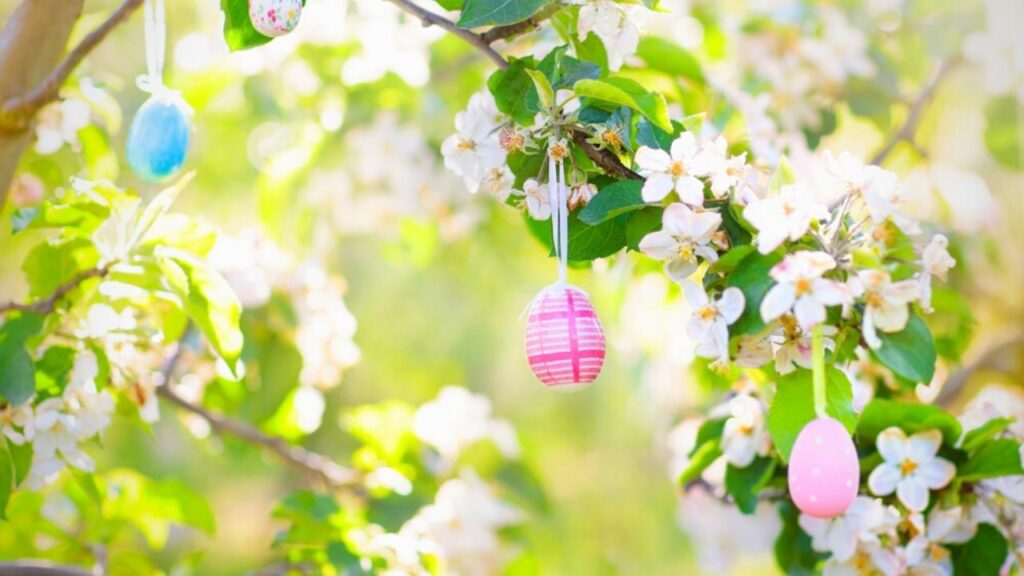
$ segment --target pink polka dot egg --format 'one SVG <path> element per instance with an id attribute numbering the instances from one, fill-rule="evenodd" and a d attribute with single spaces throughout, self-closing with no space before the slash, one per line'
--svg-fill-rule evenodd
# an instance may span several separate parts
<path id="1" fill-rule="evenodd" d="M 796 506 L 804 513 L 817 518 L 830 518 L 842 514 L 852 504 L 858 493 L 860 468 L 856 449 L 848 432 L 839 422 L 831 418 L 817 418 L 806 425 L 799 434 L 791 452 L 788 471 L 789 492 Z"/>
<path id="2" fill-rule="evenodd" d="M 526 353 L 532 373 L 546 386 L 554 390 L 567 392 L 582 389 L 594 381 L 602 369 L 606 351 L 605 339 L 602 327 L 586 293 L 572 286 L 555 285 L 546 289 L 534 300 L 529 311 L 525 340 Z"/>
<path id="3" fill-rule="evenodd" d="M 249 0 L 249 17 L 254 28 L 261 34 L 268 37 L 277 37 L 291 32 L 298 24 L 303 5 L 301 0 Z"/>

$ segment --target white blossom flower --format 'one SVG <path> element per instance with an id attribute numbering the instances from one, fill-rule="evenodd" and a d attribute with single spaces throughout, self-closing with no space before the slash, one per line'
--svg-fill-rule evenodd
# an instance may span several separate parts
<path id="1" fill-rule="evenodd" d="M 442 144 L 445 166 L 463 178 L 465 185 L 470 192 L 475 193 L 480 189 L 480 185 L 489 170 L 501 166 L 506 161 L 506 152 L 500 145 L 498 131 L 500 115 L 493 97 L 487 89 L 472 95 L 467 109 L 457 114 L 455 119 L 456 133 L 448 137 Z"/>
<path id="2" fill-rule="evenodd" d="M 641 31 L 633 16 L 635 8 L 610 0 L 576 0 L 572 3 L 581 4 L 577 26 L 579 41 L 585 41 L 590 32 L 594 32 L 604 45 L 608 56 L 609 69 L 615 71 L 622 67 L 624 60 L 636 52 Z"/>
<path id="3" fill-rule="evenodd" d="M 921 259 L 922 270 L 918 276 L 920 295 L 920 302 L 923 309 L 930 312 L 932 310 L 931 303 L 932 290 L 931 286 L 932 276 L 936 276 L 945 282 L 949 270 L 956 266 L 956 261 L 948 252 L 949 241 L 944 235 L 936 234 L 932 238 L 928 245 L 924 248 Z"/>
<path id="4" fill-rule="evenodd" d="M 910 576 L 953 575 L 953 564 L 950 550 L 942 544 L 964 544 L 974 536 L 977 526 L 959 505 L 948 509 L 935 508 L 930 512 L 926 521 L 920 513 L 913 513 L 908 520 L 916 533 L 904 549 Z"/>
<path id="5" fill-rule="evenodd" d="M 244 308 L 257 308 L 266 304 L 270 300 L 275 282 L 282 278 L 288 265 L 287 258 L 273 242 L 257 230 L 248 230 L 236 235 L 218 234 L 216 242 L 208 255 L 208 261 L 225 277 Z"/>
<path id="6" fill-rule="evenodd" d="M 929 499 L 929 489 L 941 489 L 951 481 L 955 473 L 955 465 L 936 455 L 942 442 L 942 435 L 938 430 L 932 429 L 916 433 L 909 437 L 898 427 L 890 427 L 879 434 L 876 444 L 879 452 L 884 461 L 873 470 L 868 479 L 868 485 L 872 493 L 883 496 L 896 492 L 898 498 L 910 511 L 921 512 L 927 507 Z"/>
<path id="7" fill-rule="evenodd" d="M 635 161 L 641 174 L 646 179 L 641 193 L 645 202 L 661 202 L 670 192 L 675 191 L 683 202 L 695 206 L 702 206 L 704 201 L 704 183 L 697 177 L 707 175 L 709 166 L 706 154 L 702 154 L 695 137 L 692 132 L 683 132 L 672 144 L 668 153 L 663 150 L 642 146 L 635 155 Z"/>
<path id="8" fill-rule="evenodd" d="M 814 64 L 829 81 L 836 83 L 844 83 L 850 76 L 865 77 L 873 75 L 876 67 L 868 55 L 868 38 L 862 29 L 852 26 L 842 11 L 837 8 L 824 7 L 819 10 L 823 28 L 820 37 L 802 38 L 798 45 L 801 56 L 806 60 Z"/>
<path id="9" fill-rule="evenodd" d="M 523 195 L 528 214 L 535 220 L 548 220 L 551 216 L 551 208 L 549 192 L 549 188 L 547 184 L 543 184 L 534 179 L 529 179 L 523 183 Z"/>
<path id="10" fill-rule="evenodd" d="M 642 239 L 639 245 L 640 251 L 653 258 L 665 261 L 665 273 L 678 283 L 695 272 L 699 264 L 698 257 L 711 262 L 717 261 L 718 256 L 714 249 L 709 245 L 715 232 L 721 224 L 721 215 L 715 212 L 695 212 L 682 203 L 673 203 L 666 208 L 662 216 L 662 229 L 648 234 Z"/>
<path id="11" fill-rule="evenodd" d="M 345 370 L 357 362 L 362 354 L 353 339 L 357 328 L 357 321 L 348 309 L 342 296 L 342 291 L 336 280 L 329 277 L 323 269 L 313 264 L 308 264 L 301 267 L 289 281 L 286 291 L 291 295 L 299 324 L 295 334 L 296 347 L 302 355 L 303 363 L 299 381 L 304 385 L 328 389 L 339 383 Z"/>
<path id="12" fill-rule="evenodd" d="M 520 511 L 497 498 L 486 484 L 472 473 L 446 481 L 438 490 L 433 503 L 421 509 L 400 528 L 399 534 L 413 536 L 435 542 L 443 559 L 447 572 L 469 576 L 484 576 L 496 573 L 504 562 L 498 531 L 506 527 L 520 522 L 524 516 Z"/>
<path id="13" fill-rule="evenodd" d="M 873 350 L 881 347 L 882 343 L 877 334 L 877 330 L 890 333 L 902 330 L 909 319 L 909 303 L 920 297 L 920 285 L 913 280 L 892 282 L 889 274 L 883 270 L 871 269 L 861 271 L 850 279 L 851 288 L 857 297 L 863 297 L 865 302 L 862 330 L 865 341 Z"/>
<path id="14" fill-rule="evenodd" d="M 743 214 L 747 221 L 757 229 L 758 233 L 755 242 L 760 253 L 767 255 L 787 240 L 795 241 L 803 237 L 808 231 L 812 222 L 821 221 L 829 216 L 828 208 L 817 200 L 809 188 L 803 184 L 793 184 L 781 187 L 777 194 L 751 202 L 744 210 Z"/>
<path id="15" fill-rule="evenodd" d="M 10 441 L 16 445 L 21 445 L 28 441 L 32 440 L 34 433 L 34 425 L 32 407 L 30 403 L 23 404 L 16 407 L 6 402 L 0 409 L 0 432 Z"/>
<path id="16" fill-rule="evenodd" d="M 711 300 L 702 287 L 685 279 L 681 285 L 688 302 L 693 311 L 687 326 L 688 336 L 697 342 L 697 354 L 703 357 L 716 358 L 719 363 L 728 363 L 729 355 L 729 339 L 728 326 L 736 322 L 744 310 L 744 295 L 738 288 L 732 287 L 726 289 L 717 301 Z"/>
<path id="17" fill-rule="evenodd" d="M 1024 103 L 1024 51 L 1019 40 L 1020 3 L 1015 0 L 986 0 L 986 28 L 982 31 L 973 33 L 964 38 L 963 45 L 964 55 L 979 66 L 983 74 L 984 87 L 987 92 L 994 95 L 1011 94 Z"/>
<path id="18" fill-rule="evenodd" d="M 810 334 L 798 326 L 795 317 L 789 314 L 785 314 L 779 318 L 781 328 L 770 336 L 770 341 L 775 344 L 774 358 L 776 371 L 781 375 L 787 374 L 799 367 L 810 369 L 812 365 L 812 339 Z M 834 336 L 838 332 L 834 326 L 823 326 L 823 342 L 826 350 L 835 350 L 835 341 L 829 336 Z"/>
<path id="19" fill-rule="evenodd" d="M 47 155 L 57 152 L 67 143 L 76 152 L 81 145 L 77 132 L 90 124 L 90 107 L 84 100 L 73 98 L 68 98 L 48 105 L 37 113 L 35 127 L 36 137 L 35 150 L 40 154 Z"/>
<path id="20" fill-rule="evenodd" d="M 472 393 L 464 388 L 446 385 L 440 392 L 437 398 L 420 406 L 416 411 L 413 422 L 413 431 L 417 438 L 435 448 L 442 458 L 442 467 L 446 468 L 455 462 L 464 449 L 477 442 L 490 439 L 506 458 L 515 458 L 519 456 L 519 446 L 515 431 L 507 420 L 493 418 L 491 402 L 484 396 Z"/>
<path id="21" fill-rule="evenodd" d="M 849 288 L 843 284 L 821 277 L 823 273 L 836 267 L 834 258 L 822 252 L 800 251 L 787 256 L 770 271 L 770 275 L 777 283 L 766 294 L 760 306 L 760 312 L 764 321 L 769 322 L 792 310 L 801 329 L 808 331 L 826 319 L 826 306 L 851 304 L 852 298 Z"/>
<path id="22" fill-rule="evenodd" d="M 844 562 L 852 558 L 860 545 L 868 543 L 878 543 L 878 535 L 894 532 L 900 518 L 899 512 L 889 506 L 885 506 L 881 500 L 859 495 L 844 513 L 834 518 L 826 519 L 813 517 L 806 514 L 800 514 L 799 521 L 801 528 L 812 537 L 812 547 L 819 552 L 830 552 L 837 561 Z"/>
<path id="23" fill-rule="evenodd" d="M 737 564 L 753 558 L 769 564 L 773 545 L 782 527 L 777 507 L 761 500 L 751 515 L 741 513 L 735 505 L 722 502 L 716 495 L 701 486 L 686 491 L 679 500 L 677 508 L 677 522 L 692 540 L 697 559 L 700 574 L 729 574 L 735 572 L 734 568 Z"/>
<path id="24" fill-rule="evenodd" d="M 569 210 L 572 211 L 585 206 L 591 201 L 598 192 L 597 186 L 587 182 L 575 185 L 571 187 L 568 202 Z"/>
<path id="25" fill-rule="evenodd" d="M 734 466 L 742 468 L 751 464 L 756 456 L 766 456 L 769 452 L 771 445 L 771 438 L 765 424 L 765 406 L 761 401 L 747 394 L 739 394 L 730 400 L 729 405 L 731 417 L 726 420 L 721 441 L 722 450 L 727 461 Z"/>
<path id="26" fill-rule="evenodd" d="M 739 366 L 747 368 L 761 368 L 773 359 L 773 351 L 771 343 L 768 339 L 758 337 L 754 335 L 742 335 L 737 338 L 737 351 L 735 359 L 735 363 Z"/>
<path id="27" fill-rule="evenodd" d="M 898 552 L 877 542 L 869 542 L 859 545 L 851 557 L 842 562 L 833 556 L 827 559 L 823 568 L 823 576 L 863 576 L 867 575 L 876 576 L 903 576 L 906 563 Z"/>
<path id="28" fill-rule="evenodd" d="M 724 137 L 720 136 L 713 141 L 709 140 L 702 143 L 702 150 L 706 159 L 711 192 L 716 198 L 720 198 L 736 188 L 746 184 L 751 177 L 752 167 L 746 162 L 746 153 L 733 156 L 728 155 L 728 144 Z"/>
<path id="29" fill-rule="evenodd" d="M 484 174 L 479 190 L 483 191 L 502 202 L 505 202 L 513 190 L 513 185 L 515 181 L 515 177 L 507 165 L 503 163 L 499 166 L 491 168 Z"/>
<path id="30" fill-rule="evenodd" d="M 895 173 L 872 165 L 866 165 L 857 157 L 847 152 L 835 156 L 826 150 L 824 157 L 828 171 L 837 181 L 840 193 L 855 194 L 862 199 L 872 221 L 878 225 L 890 220 L 907 234 L 916 234 L 921 231 L 915 220 L 902 213 L 901 209 L 906 201 L 906 193 Z"/>

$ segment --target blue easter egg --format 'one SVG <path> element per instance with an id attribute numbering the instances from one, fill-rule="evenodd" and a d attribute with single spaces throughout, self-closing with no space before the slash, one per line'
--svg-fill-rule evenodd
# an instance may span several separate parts
<path id="1" fill-rule="evenodd" d="M 132 168 L 142 179 L 152 182 L 159 182 L 167 179 L 180 170 L 184 163 L 190 138 L 189 108 L 177 95 L 152 95 L 138 110 L 130 127 L 127 140 L 127 158 Z"/>

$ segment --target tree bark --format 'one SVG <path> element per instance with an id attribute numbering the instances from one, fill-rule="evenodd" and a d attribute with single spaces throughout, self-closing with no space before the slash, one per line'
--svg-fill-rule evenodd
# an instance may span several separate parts
<path id="1" fill-rule="evenodd" d="M 23 0 L 0 31 L 0 102 L 29 92 L 44 79 L 59 62 L 64 52 L 73 27 L 82 12 L 84 0 Z M 0 209 L 4 206 L 13 176 L 23 152 L 31 140 L 31 130 L 0 131 Z"/>

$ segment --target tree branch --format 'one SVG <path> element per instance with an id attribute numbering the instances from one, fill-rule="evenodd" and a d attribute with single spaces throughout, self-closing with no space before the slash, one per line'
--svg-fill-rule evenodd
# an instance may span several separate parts
<path id="1" fill-rule="evenodd" d="M 939 86 L 956 64 L 956 60 L 951 59 L 940 62 L 938 69 L 933 77 L 921 91 L 915 100 L 911 103 L 907 118 L 898 131 L 893 134 L 871 160 L 871 164 L 879 165 L 885 161 L 899 143 L 905 141 L 913 143 L 919 122 L 924 110 L 933 97 Z"/>
<path id="2" fill-rule="evenodd" d="M 38 110 L 59 97 L 60 88 L 83 59 L 106 38 L 111 31 L 142 5 L 143 0 L 125 0 L 108 19 L 84 38 L 44 80 L 32 90 L 24 95 L 10 98 L 4 102 L 0 115 L 0 128 L 18 130 L 25 130 L 29 126 L 31 119 Z"/>
<path id="3" fill-rule="evenodd" d="M 184 343 L 179 341 L 174 352 L 165 363 L 161 371 L 161 380 L 157 388 L 158 395 L 180 409 L 199 417 L 208 423 L 213 431 L 235 437 L 251 444 L 258 445 L 272 452 L 290 465 L 319 480 L 329 487 L 335 489 L 350 489 L 360 486 L 361 474 L 355 470 L 341 466 L 326 457 L 290 443 L 281 438 L 268 435 L 248 424 L 238 421 L 189 401 L 178 394 L 170 384 L 184 349 Z"/>
<path id="4" fill-rule="evenodd" d="M 505 40 L 515 36 L 529 32 L 539 27 L 541 23 L 562 9 L 563 5 L 556 1 L 524 21 L 517 23 L 495 27 L 483 32 L 479 35 L 482 40 L 488 44 L 492 44 L 497 41 L 501 40 Z"/>
<path id="5" fill-rule="evenodd" d="M 31 303 L 19 303 L 11 301 L 5 304 L 0 304 L 0 316 L 12 311 L 31 312 L 45 314 L 52 313 L 61 299 L 88 279 L 105 277 L 109 273 L 113 263 L 101 267 L 91 268 L 81 272 L 64 284 L 58 286 L 50 296 Z"/>
<path id="6" fill-rule="evenodd" d="M 545 10 L 522 22 L 506 26 L 499 26 L 481 34 L 477 34 L 462 28 L 442 16 L 426 10 L 409 0 L 384 0 L 394 4 L 404 11 L 420 19 L 425 26 L 435 25 L 448 31 L 461 38 L 479 50 L 501 69 L 507 69 L 508 61 L 492 47 L 491 43 L 532 29 L 556 10 L 550 12 Z M 608 173 L 620 178 L 641 179 L 641 177 L 627 167 L 613 153 L 597 148 L 585 140 L 588 136 L 583 130 L 572 130 L 573 141 L 584 151 L 587 156 Z"/>
<path id="7" fill-rule="evenodd" d="M 974 361 L 961 367 L 960 369 L 949 376 L 934 403 L 938 405 L 949 405 L 960 393 L 974 374 L 991 366 L 1005 354 L 1019 347 L 1024 346 L 1024 333 L 1019 333 L 985 350 Z"/>

